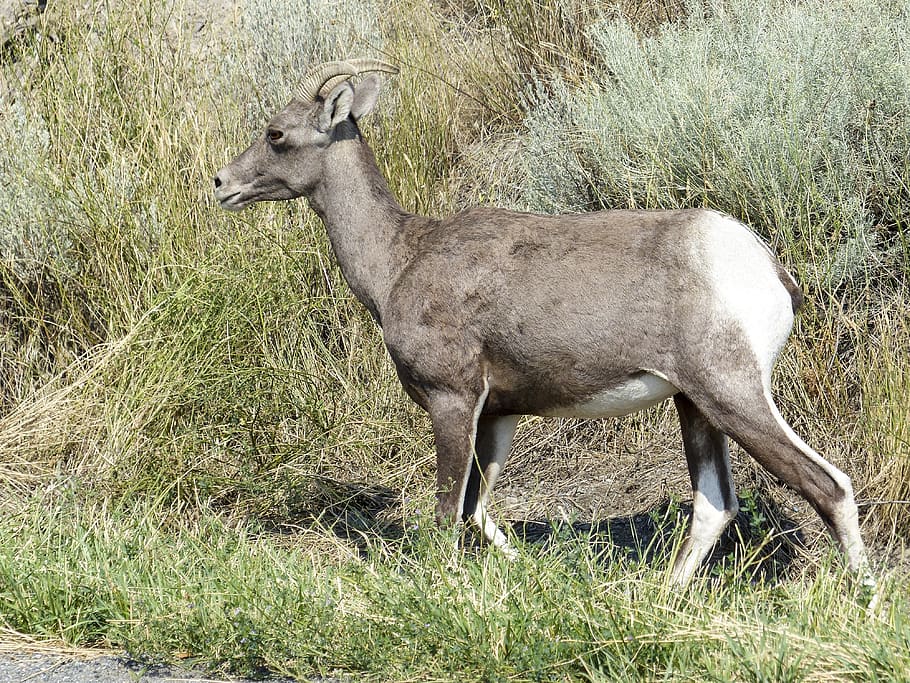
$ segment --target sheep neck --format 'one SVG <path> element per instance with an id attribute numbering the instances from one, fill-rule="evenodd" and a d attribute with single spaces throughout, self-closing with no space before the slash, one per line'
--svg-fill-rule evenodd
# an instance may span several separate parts
<path id="1" fill-rule="evenodd" d="M 309 198 L 311 206 L 322 219 L 335 255 L 344 276 L 354 294 L 367 308 L 375 319 L 381 324 L 381 309 L 388 297 L 392 285 L 404 262 L 396 252 L 397 237 L 407 216 L 391 193 L 385 180 L 377 167 L 372 152 L 360 136 L 334 141 L 326 151 L 322 180 Z"/>

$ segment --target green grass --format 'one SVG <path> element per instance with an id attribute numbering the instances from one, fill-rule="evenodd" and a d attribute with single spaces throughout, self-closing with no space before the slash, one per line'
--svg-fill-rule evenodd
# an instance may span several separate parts
<path id="1" fill-rule="evenodd" d="M 860 22 L 844 3 L 783 3 L 794 22 L 776 22 L 766 1 L 731 2 L 731 14 L 692 15 L 681 3 L 622 1 L 597 12 L 591 3 L 457 0 L 351 0 L 306 3 L 247 3 L 235 18 L 198 33 L 185 20 L 191 0 L 108 3 L 104 14 L 89 13 L 81 1 L 59 0 L 0 62 L 0 578 L 0 625 L 42 640 L 123 650 L 154 661 L 188 657 L 211 670 L 326 675 L 336 671 L 373 680 L 893 680 L 908 672 L 906 540 L 910 527 L 910 444 L 907 210 L 905 54 L 891 47 L 907 24 L 888 3 L 867 1 Z M 402 66 L 363 128 L 394 191 L 408 209 L 440 215 L 480 199 L 559 210 L 609 205 L 712 205 L 751 220 L 798 273 L 810 296 L 775 376 L 783 412 L 820 452 L 853 475 L 883 585 L 880 611 L 868 616 L 826 541 L 814 542 L 819 521 L 797 512 L 810 546 L 775 580 L 751 584 L 753 545 L 743 544 L 688 592 L 666 586 L 669 549 L 647 563 L 603 553 L 604 544 L 568 533 L 547 544 L 524 543 L 516 563 L 481 550 L 455 551 L 451 535 L 430 529 L 434 456 L 428 419 L 404 397 L 375 326 L 347 290 L 318 221 L 301 202 L 260 206 L 236 216 L 221 211 L 211 198 L 211 175 L 248 143 L 314 60 L 375 53 Z M 655 516 L 668 497 L 688 496 L 672 410 L 656 410 L 626 420 L 598 423 L 534 420 L 524 423 L 502 485 L 534 519 L 574 515 L 561 477 L 592 466 L 631 477 L 613 490 Z M 735 471 L 749 503 L 771 499 L 790 515 L 793 501 L 738 458 Z M 828 36 L 850 29 L 848 71 Z M 756 51 L 722 51 L 737 35 L 750 37 Z M 746 524 L 771 532 L 757 502 Z M 764 30 L 773 45 L 803 46 L 797 60 L 783 48 L 762 49 Z M 843 96 L 821 108 L 828 87 Z"/>
<path id="2" fill-rule="evenodd" d="M 879 611 L 869 616 L 840 571 L 823 563 L 781 585 L 748 584 L 731 572 L 699 581 L 687 592 L 670 587 L 663 569 L 598 554 L 585 537 L 567 537 L 549 546 L 525 545 L 514 563 L 495 552 L 453 550 L 451 536 L 429 529 L 408 529 L 397 541 L 367 536 L 362 557 L 317 529 L 283 540 L 252 523 L 226 523 L 214 511 L 159 507 L 152 503 L 126 508 L 87 506 L 74 488 L 49 500 L 36 499 L 27 514 L 0 522 L 0 608 L 9 627 L 42 637 L 122 649 L 152 661 L 186 659 L 216 670 L 247 674 L 267 670 L 299 676 L 350 674 L 369 680 L 745 680 L 893 680 L 910 669 L 907 581 L 885 577 Z"/>

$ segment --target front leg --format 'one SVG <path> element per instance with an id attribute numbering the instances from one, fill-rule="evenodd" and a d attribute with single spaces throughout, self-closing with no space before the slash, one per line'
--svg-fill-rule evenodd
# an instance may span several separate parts
<path id="1" fill-rule="evenodd" d="M 473 524 L 485 540 L 494 546 L 501 549 L 510 557 L 515 557 L 515 552 L 487 510 L 487 504 L 492 490 L 508 456 L 514 433 L 520 418 L 516 415 L 504 416 L 495 416 L 483 415 L 478 419 L 475 442 L 476 459 L 471 470 L 463 506 L 462 519 Z"/>
<path id="2" fill-rule="evenodd" d="M 429 402 L 429 412 L 433 427 L 437 460 L 437 494 L 436 517 L 437 523 L 447 526 L 460 521 L 463 515 L 465 495 L 471 470 L 475 457 L 475 443 L 477 432 L 477 423 L 488 393 L 488 385 L 485 378 L 481 390 L 475 393 L 450 391 L 435 393 Z"/>

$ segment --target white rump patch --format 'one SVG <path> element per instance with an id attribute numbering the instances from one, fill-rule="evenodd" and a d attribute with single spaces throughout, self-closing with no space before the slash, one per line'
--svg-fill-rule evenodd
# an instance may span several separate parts
<path id="1" fill-rule="evenodd" d="M 767 384 L 774 363 L 790 332 L 794 318 L 790 294 L 780 280 L 780 276 L 774 264 L 776 260 L 768 246 L 749 228 L 733 218 L 711 212 L 711 219 L 704 222 L 701 227 L 702 234 L 698 248 L 698 259 L 706 268 L 705 274 L 711 284 L 713 297 L 705 296 L 706 301 L 714 301 L 717 319 L 735 321 L 743 332 L 751 349 L 762 366 L 765 374 L 762 379 Z"/>
<path id="2" fill-rule="evenodd" d="M 618 417 L 643 410 L 664 400 L 679 392 L 678 388 L 665 379 L 649 372 L 644 372 L 631 377 L 614 386 L 597 393 L 584 403 L 554 408 L 545 413 L 546 416 L 561 417 L 595 418 Z"/>

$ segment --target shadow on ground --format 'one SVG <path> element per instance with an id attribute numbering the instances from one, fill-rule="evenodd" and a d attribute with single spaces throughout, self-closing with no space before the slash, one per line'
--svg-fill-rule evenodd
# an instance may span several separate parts
<path id="1" fill-rule="evenodd" d="M 667 565 L 677 543 L 688 524 L 692 504 L 665 500 L 650 509 L 631 514 L 589 521 L 561 521 L 545 520 L 501 521 L 501 527 L 510 530 L 516 542 L 546 548 L 568 541 L 585 541 L 607 562 L 623 561 Z M 355 546 L 365 557 L 376 540 L 400 542 L 404 553 L 408 550 L 406 526 L 413 523 L 401 517 L 401 495 L 396 491 L 378 485 L 321 480 L 297 500 L 306 500 L 306 505 L 288 508 L 286 517 L 264 520 L 269 531 L 287 534 L 301 528 L 319 527 Z M 751 580 L 775 581 L 784 577 L 805 548 L 805 538 L 798 526 L 770 496 L 757 492 L 739 498 L 740 512 L 721 537 L 703 568 L 703 573 L 733 568 Z M 473 534 L 466 534 L 466 543 L 470 548 L 479 546 Z"/>
<path id="2" fill-rule="evenodd" d="M 664 501 L 650 510 L 588 522 L 564 522 L 534 521 L 512 522 L 514 535 L 525 542 L 546 546 L 574 537 L 586 539 L 596 553 L 609 561 L 625 561 L 668 566 L 675 547 L 687 527 L 692 504 Z M 701 571 L 707 573 L 733 567 L 750 580 L 774 581 L 782 579 L 805 547 L 805 540 L 797 524 L 787 517 L 773 500 L 753 497 L 739 501 L 743 509 L 723 533 Z"/>

